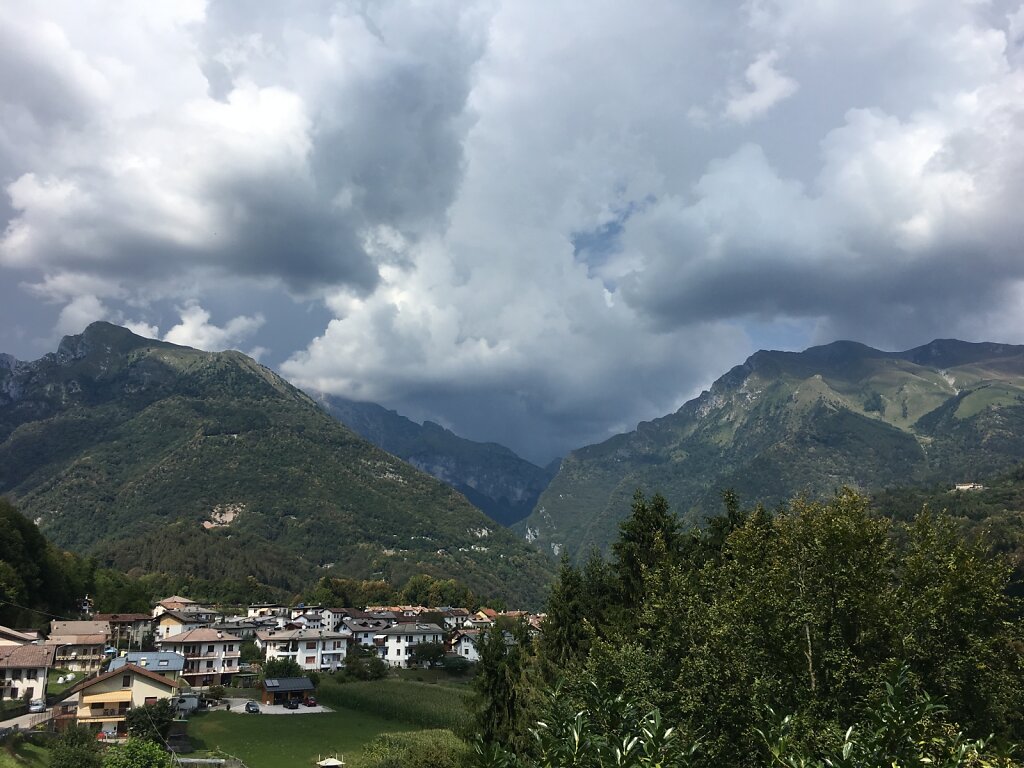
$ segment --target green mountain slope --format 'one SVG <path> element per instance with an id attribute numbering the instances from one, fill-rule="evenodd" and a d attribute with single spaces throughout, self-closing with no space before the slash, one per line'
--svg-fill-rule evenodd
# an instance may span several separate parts
<path id="1" fill-rule="evenodd" d="M 536 466 L 505 447 L 495 443 L 481 443 L 463 438 L 435 423 L 428 421 L 420 425 L 397 413 L 373 403 L 354 401 L 330 395 L 319 395 L 318 399 L 333 416 L 367 440 L 456 489 L 492 519 L 503 525 L 509 525 L 526 517 L 533 509 L 540 494 L 550 481 L 554 471 Z"/>
<path id="2" fill-rule="evenodd" d="M 450 488 L 371 445 L 325 413 L 315 402 L 272 372 L 238 352 L 208 353 L 141 338 L 118 326 L 96 322 L 81 335 L 63 339 L 57 353 L 28 364 L 5 357 L 0 364 L 0 488 L 60 546 L 92 554 L 117 567 L 192 574 L 203 578 L 251 575 L 263 582 L 293 588 L 322 573 L 356 577 L 384 576 L 398 582 L 416 571 L 458 579 L 481 595 L 502 595 L 511 602 L 537 604 L 551 572 L 542 557 L 493 523 Z"/>
<path id="3" fill-rule="evenodd" d="M 866 490 L 917 483 L 968 480 L 1002 471 L 1024 458 L 1024 347 L 941 340 L 901 353 L 885 353 L 854 342 L 838 342 L 797 353 L 760 351 L 721 377 L 706 391 L 673 414 L 638 426 L 636 430 L 570 453 L 529 518 L 516 526 L 528 539 L 551 553 L 566 547 L 576 555 L 611 542 L 636 488 L 661 492 L 692 525 L 719 511 L 719 492 L 730 487 L 746 498 L 773 504 L 797 494 L 828 495 L 843 484 Z"/>

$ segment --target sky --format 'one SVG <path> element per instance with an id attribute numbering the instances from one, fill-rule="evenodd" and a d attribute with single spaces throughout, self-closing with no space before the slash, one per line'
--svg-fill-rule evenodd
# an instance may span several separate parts
<path id="1" fill-rule="evenodd" d="M 796 349 L 845 337 L 887 349 L 905 349 L 942 337 L 1024 343 L 1024 12 L 1020 0 L 673 0 L 560 2 L 556 0 L 297 2 L 28 0 L 0 7 L 0 350 L 32 360 L 96 319 L 122 323 L 139 333 L 209 350 L 241 349 L 305 388 L 381 403 L 417 420 L 432 419 L 471 439 L 496 441 L 539 463 L 672 411 L 758 348 Z"/>

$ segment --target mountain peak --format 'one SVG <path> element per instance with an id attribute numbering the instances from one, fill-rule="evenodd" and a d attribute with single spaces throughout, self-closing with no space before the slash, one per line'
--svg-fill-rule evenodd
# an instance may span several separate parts
<path id="1" fill-rule="evenodd" d="M 986 342 L 968 342 L 955 339 L 935 339 L 927 344 L 899 353 L 898 356 L 916 364 L 947 368 L 971 364 L 998 358 L 1014 357 L 1024 355 L 1024 346 Z"/>
<path id="2" fill-rule="evenodd" d="M 96 321 L 87 326 L 81 334 L 64 336 L 56 352 L 58 362 L 64 363 L 82 358 L 98 350 L 105 353 L 122 354 L 141 347 L 164 346 L 168 347 L 175 346 L 165 342 L 146 338 L 137 335 L 127 328 L 104 321 Z"/>

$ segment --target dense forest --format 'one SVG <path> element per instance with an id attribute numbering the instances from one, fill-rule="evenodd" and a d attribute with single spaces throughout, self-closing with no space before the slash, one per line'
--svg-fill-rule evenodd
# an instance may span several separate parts
<path id="1" fill-rule="evenodd" d="M 663 498 L 637 495 L 607 561 L 595 553 L 580 567 L 563 558 L 539 643 L 510 645 L 497 629 L 483 643 L 478 681 L 479 762 L 485 765 L 847 766 L 1018 765 L 1006 755 L 1024 735 L 1024 638 L 1021 600 L 1012 595 L 1012 566 L 983 536 L 964 537 L 956 520 L 926 511 L 897 522 L 872 512 L 868 499 L 845 489 L 825 504 L 799 498 L 775 509 L 742 509 L 734 495 L 725 494 L 725 514 L 700 531 L 684 532 Z"/>
<path id="2" fill-rule="evenodd" d="M 148 612 L 155 601 L 172 594 L 182 594 L 204 603 L 216 605 L 239 605 L 267 601 L 319 603 L 336 607 L 401 604 L 505 607 L 503 601 L 488 595 L 478 596 L 455 579 L 437 578 L 427 574 L 416 574 L 397 584 L 382 579 L 368 580 L 345 577 L 322 577 L 297 594 L 256 581 L 254 577 L 240 575 L 220 580 L 196 578 L 187 574 L 175 575 L 120 571 L 99 566 L 95 558 L 83 557 L 58 549 L 7 500 L 0 500 L 0 626 L 45 628 L 51 618 L 76 616 L 82 612 L 83 599 L 90 598 L 94 611 L 107 613 Z"/>

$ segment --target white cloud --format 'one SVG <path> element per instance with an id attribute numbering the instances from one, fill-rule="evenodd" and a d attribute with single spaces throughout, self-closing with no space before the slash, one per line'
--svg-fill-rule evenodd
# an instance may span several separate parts
<path id="1" fill-rule="evenodd" d="M 1018 203 L 1024 196 L 1022 13 L 1018 0 L 823 3 L 805 0 L 687 3 L 653 0 L 640 15 L 631 5 L 517 1 L 413 3 L 237 4 L 213 0 L 174 8 L 144 4 L 117 15 L 86 2 L 24 4 L 0 17 L 0 129 L 0 178 L 8 193 L 0 270 L 41 300 L 65 307 L 67 323 L 96 313 L 165 329 L 168 303 L 185 307 L 168 336 L 209 349 L 243 343 L 286 357 L 269 300 L 285 291 L 318 305 L 288 340 L 313 339 L 283 369 L 302 383 L 404 406 L 471 434 L 544 454 L 664 412 L 781 327 L 793 343 L 841 334 L 880 344 L 915 344 L 937 335 L 1016 333 L 1019 295 L 1004 288 L 1024 278 Z M 215 327 L 209 315 L 236 319 Z"/>
<path id="2" fill-rule="evenodd" d="M 741 123 L 746 123 L 761 116 L 777 104 L 793 95 L 798 89 L 798 83 L 775 67 L 780 56 L 776 50 L 761 52 L 745 71 L 746 86 L 733 87 L 731 97 L 726 106 L 725 113 L 731 119 Z"/>
<path id="3" fill-rule="evenodd" d="M 164 341 L 209 351 L 220 351 L 236 346 L 238 342 L 252 335 L 263 325 L 264 319 L 262 315 L 235 317 L 222 327 L 210 323 L 211 315 L 196 302 L 192 302 L 180 308 L 180 322 L 169 330 L 164 336 Z"/>
<path id="4" fill-rule="evenodd" d="M 55 328 L 59 335 L 67 335 L 78 334 L 89 324 L 95 321 L 108 319 L 109 311 L 99 298 L 93 295 L 85 294 L 76 297 L 62 308 Z"/>

